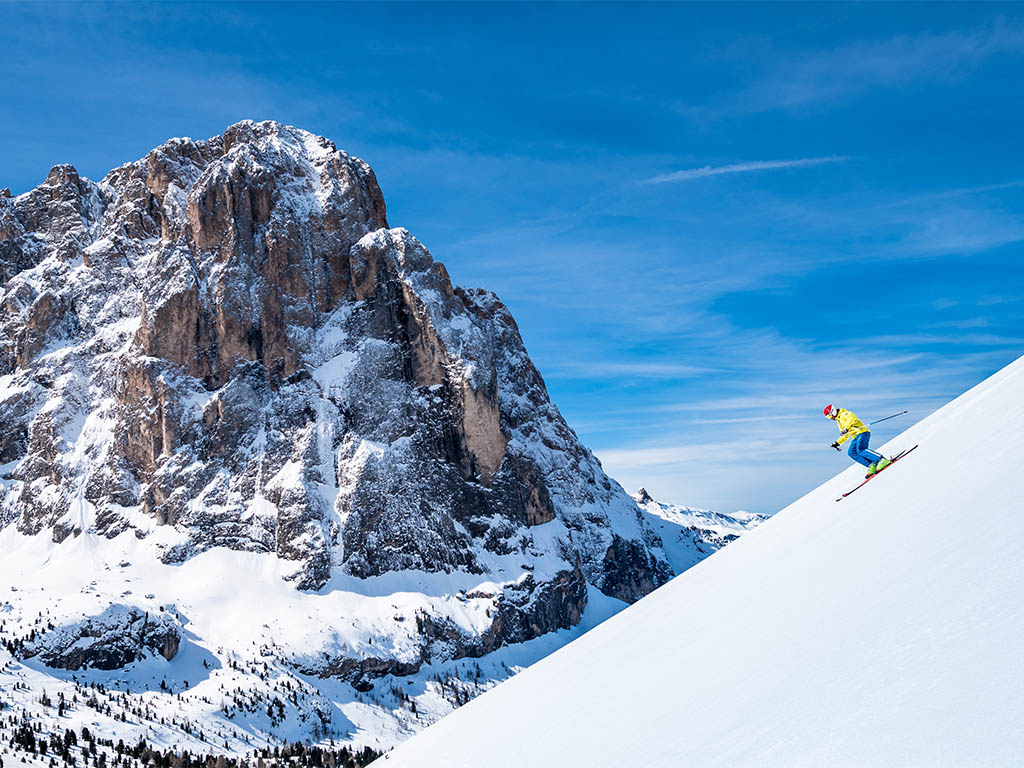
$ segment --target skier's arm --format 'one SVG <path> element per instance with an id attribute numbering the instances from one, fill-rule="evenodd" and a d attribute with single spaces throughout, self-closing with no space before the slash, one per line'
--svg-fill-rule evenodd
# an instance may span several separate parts
<path id="1" fill-rule="evenodd" d="M 836 446 L 841 446 L 851 435 L 851 427 L 855 418 L 851 421 L 847 416 L 848 411 L 840 411 L 837 421 L 837 425 L 840 430 L 840 437 L 836 442 Z"/>

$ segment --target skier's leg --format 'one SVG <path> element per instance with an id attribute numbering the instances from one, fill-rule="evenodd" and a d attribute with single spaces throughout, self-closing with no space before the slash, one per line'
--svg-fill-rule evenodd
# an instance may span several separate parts
<path id="1" fill-rule="evenodd" d="M 870 431 L 857 437 L 863 438 L 863 440 L 860 449 L 862 455 L 869 459 L 869 463 L 876 463 L 884 458 L 884 457 L 876 452 L 869 450 L 868 446 L 870 438 Z"/>
<path id="2" fill-rule="evenodd" d="M 849 450 L 849 456 L 856 462 L 866 467 L 870 467 L 873 461 L 864 455 L 862 451 L 862 447 L 863 439 L 867 433 L 858 435 L 851 439 Z"/>

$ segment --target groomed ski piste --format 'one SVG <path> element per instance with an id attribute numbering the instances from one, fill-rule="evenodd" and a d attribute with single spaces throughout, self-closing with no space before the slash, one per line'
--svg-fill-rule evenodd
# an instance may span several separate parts
<path id="1" fill-rule="evenodd" d="M 743 537 L 595 629 L 438 722 L 373 764 L 382 768 L 548 768 L 624 766 L 1011 766 L 1024 760 L 1024 420 L 1024 361 L 1023 357 L 883 446 L 888 456 L 916 443 L 919 449 L 839 505 L 834 500 L 863 477 L 863 467 L 850 467 Z"/>

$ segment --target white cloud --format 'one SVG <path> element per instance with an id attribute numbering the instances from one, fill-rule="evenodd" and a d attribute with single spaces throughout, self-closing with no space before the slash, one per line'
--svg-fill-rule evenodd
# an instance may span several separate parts
<path id="1" fill-rule="evenodd" d="M 861 40 L 827 49 L 790 51 L 776 49 L 770 42 L 761 42 L 758 60 L 766 63 L 749 85 L 716 102 L 703 105 L 683 104 L 675 106 L 678 112 L 703 123 L 733 115 L 757 114 L 777 110 L 798 110 L 818 105 L 840 103 L 875 89 L 896 88 L 923 81 L 941 82 L 954 81 L 976 71 L 986 60 L 999 55 L 1019 55 L 1024 49 L 1024 29 L 1010 23 L 996 23 L 985 27 L 942 33 L 902 34 L 883 39 Z M 735 47 L 737 57 L 748 58 L 759 41 L 747 40 L 744 45 Z"/>
<path id="2" fill-rule="evenodd" d="M 666 379 L 687 378 L 719 372 L 717 369 L 703 366 L 670 363 L 648 362 L 617 362 L 580 360 L 550 366 L 546 375 L 549 378 L 584 379 L 611 379 L 620 380 L 633 378 L 646 379 Z"/>
<path id="3" fill-rule="evenodd" d="M 904 218 L 907 233 L 900 244 L 904 253 L 912 254 L 974 253 L 1024 240 L 1024 220 L 1013 213 L 1000 210 L 972 207 L 942 206 L 918 211 Z"/>
<path id="4" fill-rule="evenodd" d="M 646 183 L 655 184 L 685 181 L 720 175 L 813 166 L 843 162 L 849 158 L 843 156 L 823 156 L 825 157 L 804 158 L 792 160 L 754 161 L 716 166 L 709 165 L 698 168 L 685 169 L 656 176 L 647 180 Z"/>
<path id="5" fill-rule="evenodd" d="M 774 78 L 763 84 L 764 107 L 795 107 L 814 101 L 840 99 L 874 87 L 892 87 L 920 79 L 940 80 L 953 78 L 977 66 L 985 59 L 996 54 L 1021 49 L 1024 44 L 1024 34 L 1018 29 L 1000 25 L 990 29 L 942 34 L 901 35 L 878 42 L 861 42 L 806 57 L 777 72 Z"/>

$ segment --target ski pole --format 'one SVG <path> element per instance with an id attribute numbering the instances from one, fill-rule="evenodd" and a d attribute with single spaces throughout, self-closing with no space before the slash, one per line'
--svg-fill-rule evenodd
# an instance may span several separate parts
<path id="1" fill-rule="evenodd" d="M 905 414 L 909 412 L 907 409 L 903 411 L 871 422 L 869 422 L 869 426 L 888 420 L 897 416 Z"/>

